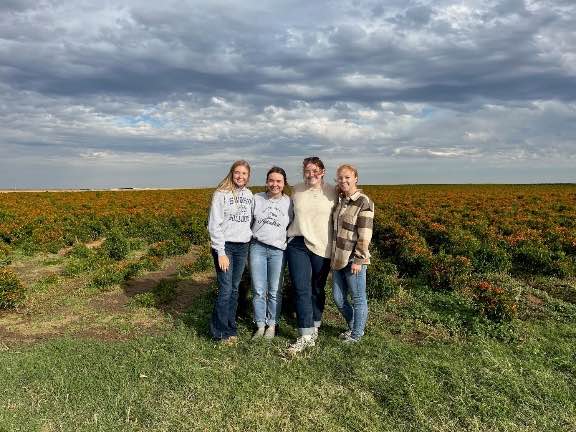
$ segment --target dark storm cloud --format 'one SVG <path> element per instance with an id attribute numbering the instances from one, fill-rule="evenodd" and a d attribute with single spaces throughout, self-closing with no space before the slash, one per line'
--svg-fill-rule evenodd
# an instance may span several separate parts
<path id="1" fill-rule="evenodd" d="M 0 12 L 8 13 L 15 12 L 20 12 L 38 5 L 38 2 L 34 0 L 3 0 L 0 4 Z"/>
<path id="2" fill-rule="evenodd" d="M 565 16 L 548 10 L 537 13 L 527 12 L 523 2 L 505 2 L 494 9 L 471 14 L 467 28 L 462 28 L 429 6 L 410 6 L 389 20 L 374 18 L 349 22 L 342 16 L 330 17 L 334 24 L 318 15 L 317 24 L 301 25 L 299 20 L 307 10 L 292 14 L 292 22 L 283 20 L 270 10 L 258 11 L 233 8 L 230 12 L 216 7 L 199 8 L 179 5 L 179 9 L 149 9 L 137 4 L 98 13 L 86 33 L 73 25 L 61 27 L 57 11 L 45 10 L 46 22 L 35 22 L 33 26 L 22 24 L 43 16 L 42 11 L 15 13 L 16 19 L 6 32 L 9 38 L 4 50 L 4 78 L 12 87 L 62 95 L 89 94 L 163 95 L 178 92 L 193 92 L 209 94 L 239 93 L 247 96 L 270 95 L 262 86 L 306 83 L 314 87 L 327 82 L 332 98 L 368 102 L 372 99 L 438 101 L 441 93 L 447 99 L 465 100 L 478 96 L 503 99 L 518 99 L 552 97 L 574 100 L 574 91 L 562 91 L 575 85 L 574 75 L 560 69 L 556 63 L 543 59 L 534 39 L 539 30 L 553 28 L 569 31 Z M 360 87 L 351 89 L 339 84 L 344 76 L 354 73 L 383 75 L 408 81 L 400 89 Z M 265 69 L 279 67 L 294 74 L 271 76 Z M 256 24 L 258 13 L 269 20 L 264 24 Z M 316 100 L 322 96 L 300 95 L 304 100 Z M 422 39 L 421 44 L 411 41 L 412 37 Z"/>
<path id="3" fill-rule="evenodd" d="M 456 159 L 482 161 L 558 158 L 571 161 L 576 155 L 576 35 L 576 5 L 566 1 L 397 1 L 279 1 L 269 2 L 199 1 L 165 1 L 158 5 L 144 1 L 7 1 L 0 6 L 0 161 L 51 158 L 74 164 L 128 161 L 187 161 L 235 158 L 239 152 L 259 162 L 316 153 L 330 157 L 345 153 L 372 170 L 377 162 L 362 158 L 365 153 L 393 159 Z"/>

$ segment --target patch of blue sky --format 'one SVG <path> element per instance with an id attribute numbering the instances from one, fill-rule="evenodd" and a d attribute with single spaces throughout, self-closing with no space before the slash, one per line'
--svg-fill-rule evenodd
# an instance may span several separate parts
<path id="1" fill-rule="evenodd" d="M 144 115 L 132 116 L 122 116 L 117 119 L 118 124 L 122 126 L 134 127 L 140 125 L 145 124 L 151 127 L 160 129 L 166 127 L 166 121 L 156 116 L 145 114 Z"/>
<path id="2" fill-rule="evenodd" d="M 419 114 L 419 117 L 424 118 L 428 118 L 432 116 L 433 114 L 437 112 L 437 111 L 434 107 L 430 106 L 427 106 L 423 107 Z"/>

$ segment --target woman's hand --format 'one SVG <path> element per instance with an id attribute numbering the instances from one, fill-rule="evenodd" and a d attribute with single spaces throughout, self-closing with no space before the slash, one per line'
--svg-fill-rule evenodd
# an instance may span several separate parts
<path id="1" fill-rule="evenodd" d="M 219 267 L 223 272 L 227 272 L 229 267 L 229 258 L 225 255 L 223 255 L 218 257 L 218 261 Z"/>
<path id="2" fill-rule="evenodd" d="M 351 266 L 351 273 L 355 275 L 359 273 L 360 273 L 361 269 L 362 269 L 362 265 L 360 264 L 354 264 L 354 262 Z"/>

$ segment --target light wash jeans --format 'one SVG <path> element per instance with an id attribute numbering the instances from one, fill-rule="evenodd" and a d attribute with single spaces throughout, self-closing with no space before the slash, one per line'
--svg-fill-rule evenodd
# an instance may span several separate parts
<path id="1" fill-rule="evenodd" d="M 267 245 L 256 240 L 252 240 L 250 247 L 250 266 L 252 285 L 254 316 L 254 321 L 258 327 L 273 326 L 277 323 L 280 317 L 282 296 L 282 276 L 285 260 L 285 251 L 269 245 Z"/>
<path id="2" fill-rule="evenodd" d="M 361 271 L 355 275 L 351 272 L 351 262 L 346 267 L 340 270 L 333 271 L 333 297 L 336 305 L 346 321 L 354 339 L 358 340 L 363 336 L 368 314 L 368 308 L 366 290 L 366 273 L 367 265 L 362 265 Z M 352 305 L 348 299 L 349 293 L 352 301 Z"/>

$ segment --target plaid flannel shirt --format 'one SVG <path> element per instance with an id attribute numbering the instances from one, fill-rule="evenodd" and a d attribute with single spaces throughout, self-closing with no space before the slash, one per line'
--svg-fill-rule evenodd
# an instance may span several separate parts
<path id="1" fill-rule="evenodd" d="M 349 197 L 345 197 L 341 196 L 338 203 L 333 210 L 333 232 L 331 264 L 332 269 L 339 270 L 345 267 L 351 259 L 356 264 L 369 264 L 370 260 L 369 245 L 372 237 L 374 214 L 374 203 L 364 194 L 359 190 Z"/>

